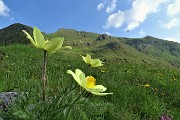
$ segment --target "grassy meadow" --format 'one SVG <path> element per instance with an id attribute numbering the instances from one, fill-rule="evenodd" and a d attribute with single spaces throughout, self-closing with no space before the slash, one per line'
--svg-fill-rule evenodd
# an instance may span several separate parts
<path id="1" fill-rule="evenodd" d="M 23 92 L 29 92 L 22 97 L 14 104 L 9 108 L 8 112 L 0 111 L 0 116 L 6 120 L 25 120 L 29 119 L 36 120 L 61 120 L 59 119 L 78 120 L 132 120 L 157 120 L 164 114 L 173 116 L 173 120 L 178 120 L 180 117 L 180 70 L 172 67 L 147 64 L 143 62 L 137 62 L 132 60 L 128 61 L 124 60 L 117 60 L 112 54 L 109 58 L 108 53 L 96 54 L 90 49 L 84 48 L 78 49 L 77 47 L 70 50 L 61 50 L 54 54 L 48 54 L 47 63 L 47 76 L 48 80 L 46 92 L 46 101 L 42 102 L 41 89 L 41 69 L 43 58 L 42 60 L 43 55 L 42 51 L 37 49 L 30 45 L 18 45 L 0 46 L 0 51 L 4 52 L 7 55 L 2 55 L 0 59 L 0 92 L 12 91 Z M 90 68 L 86 71 L 86 75 L 93 75 L 97 80 L 97 84 L 101 84 L 107 87 L 107 92 L 113 92 L 113 95 L 109 95 L 101 97 L 87 93 L 80 95 L 83 90 L 77 84 L 70 74 L 65 73 L 69 68 L 73 71 L 78 68 L 84 71 L 87 67 L 87 66 L 82 59 L 81 55 L 85 56 L 87 53 L 91 54 L 93 58 L 97 58 L 105 62 L 104 66 L 97 68 Z"/>

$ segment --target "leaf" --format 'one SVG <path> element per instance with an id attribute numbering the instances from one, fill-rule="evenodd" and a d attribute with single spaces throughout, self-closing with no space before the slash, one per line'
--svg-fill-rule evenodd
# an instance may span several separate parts
<path id="1" fill-rule="evenodd" d="M 82 119 L 84 120 L 88 120 L 88 118 L 84 111 L 83 111 L 80 109 L 78 109 L 80 114 L 81 114 Z"/>

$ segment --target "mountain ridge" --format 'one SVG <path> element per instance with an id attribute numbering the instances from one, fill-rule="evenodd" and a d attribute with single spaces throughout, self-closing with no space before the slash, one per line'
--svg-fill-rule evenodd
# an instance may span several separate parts
<path id="1" fill-rule="evenodd" d="M 134 38 L 118 37 L 112 36 L 105 34 L 101 34 L 90 32 L 83 31 L 79 31 L 72 29 L 68 29 L 62 28 L 56 31 L 57 32 L 47 34 L 43 32 L 45 39 L 50 39 L 58 37 L 64 37 L 65 39 L 64 43 L 65 45 L 69 45 L 75 48 L 83 50 L 87 50 L 95 54 L 102 55 L 107 57 L 112 56 L 112 57 L 116 57 L 119 59 L 134 59 L 140 61 L 147 62 L 152 61 L 156 61 L 160 60 L 161 61 L 177 67 L 180 67 L 180 44 L 176 42 L 169 41 L 153 37 L 154 36 L 146 36 L 142 38 Z M 0 45 L 21 44 L 26 44 L 30 43 L 22 31 L 23 30 L 25 30 L 32 35 L 33 28 L 19 23 L 16 23 L 11 25 L 4 28 L 0 29 Z"/>

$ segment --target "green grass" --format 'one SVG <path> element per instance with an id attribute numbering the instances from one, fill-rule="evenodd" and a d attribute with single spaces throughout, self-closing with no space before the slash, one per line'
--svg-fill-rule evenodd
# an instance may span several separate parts
<path id="1" fill-rule="evenodd" d="M 149 64 L 142 62 L 134 61 L 130 58 L 125 58 L 129 61 L 124 61 L 125 56 L 117 57 L 119 52 L 112 54 L 105 53 L 98 51 L 93 51 L 92 47 L 81 47 L 81 49 L 77 47 L 71 50 L 63 50 L 54 54 L 48 55 L 47 68 L 47 75 L 48 81 L 47 88 L 47 101 L 42 103 L 41 88 L 41 77 L 42 51 L 34 48 L 33 46 L 19 45 L 11 45 L 9 46 L 0 46 L 0 51 L 6 53 L 6 56 L 2 56 L 0 63 L 0 91 L 8 91 L 29 92 L 29 94 L 11 107 L 7 113 L 1 111 L 0 115 L 5 117 L 7 119 L 28 119 L 45 119 L 49 120 L 64 119 L 64 111 L 68 111 L 70 107 L 69 104 L 78 97 L 80 88 L 70 75 L 66 74 L 66 70 L 70 69 L 74 71 L 77 68 L 85 70 L 87 66 L 82 60 L 81 55 L 86 55 L 86 53 L 90 53 L 93 58 L 99 58 L 102 60 L 106 60 L 106 64 L 102 67 L 97 69 L 93 68 L 87 70 L 86 75 L 91 75 L 97 78 L 97 84 L 101 84 L 107 87 L 107 92 L 112 92 L 115 94 L 102 97 L 91 95 L 87 97 L 87 93 L 82 95 L 82 98 L 73 106 L 68 119 L 78 119 L 101 120 L 157 120 L 163 113 L 174 116 L 174 120 L 178 120 L 180 117 L 180 71 L 176 68 L 159 65 Z M 32 110 L 29 110 L 29 106 L 33 105 L 36 107 Z M 145 84 L 150 84 L 150 87 L 144 87 Z M 102 68 L 106 72 L 101 72 Z M 60 103 L 59 100 L 63 100 Z M 70 94 L 69 92 L 73 90 Z"/>

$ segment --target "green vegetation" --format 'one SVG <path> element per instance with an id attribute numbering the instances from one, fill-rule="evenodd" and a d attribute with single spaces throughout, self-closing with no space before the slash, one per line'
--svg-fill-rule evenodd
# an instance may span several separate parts
<path id="1" fill-rule="evenodd" d="M 158 65 L 172 67 L 180 67 L 180 44 L 173 42 L 163 40 L 149 36 L 147 36 L 143 38 L 133 38 L 115 37 L 104 34 L 101 35 L 96 33 L 82 31 L 78 31 L 71 29 L 65 29 L 63 28 L 53 33 L 47 34 L 43 33 L 46 39 L 51 39 L 59 37 L 63 37 L 65 38 L 64 45 L 70 46 L 74 46 L 76 50 L 84 51 L 88 52 L 89 50 L 98 55 L 108 57 L 112 57 L 112 59 L 116 58 L 119 60 L 130 60 L 131 62 L 132 58 L 134 61 L 141 62 L 153 65 Z M 0 30 L 0 45 L 22 44 L 26 44 L 30 43 L 21 30 L 25 30 L 32 35 L 32 28 L 21 24 L 17 23 L 9 26 Z"/>
<path id="2" fill-rule="evenodd" d="M 180 117 L 180 70 L 178 69 L 180 64 L 179 48 L 179 44 L 172 42 L 164 41 L 148 36 L 141 39 L 120 38 L 108 36 L 103 36 L 97 34 L 91 37 L 91 33 L 85 33 L 90 36 L 86 37 L 75 34 L 69 37 L 61 34 L 65 38 L 64 45 L 71 45 L 73 50 L 61 50 L 56 52 L 56 54 L 49 54 L 47 57 L 47 76 L 48 82 L 46 91 L 47 95 L 46 101 L 42 102 L 41 89 L 41 69 L 43 53 L 31 45 L 18 44 L 5 46 L 4 45 L 0 46 L 0 92 L 5 91 L 29 92 L 28 94 L 21 98 L 9 108 L 8 112 L 4 112 L 0 111 L 0 116 L 1 116 L 8 120 L 33 119 L 45 119 L 50 120 L 63 119 L 66 112 L 72 109 L 67 119 L 112 120 L 141 120 L 157 120 L 163 114 L 172 115 L 174 120 L 178 120 Z M 80 88 L 72 77 L 66 73 L 69 69 L 73 71 L 77 68 L 83 70 L 87 69 L 87 65 L 83 63 L 81 55 L 85 56 L 87 53 L 91 54 L 93 58 L 97 58 L 105 62 L 104 66 L 97 69 L 93 68 L 87 70 L 85 75 L 91 75 L 95 77 L 97 81 L 97 84 L 102 84 L 107 87 L 107 92 L 113 92 L 113 95 L 99 97 L 86 93 L 82 95 L 80 99 L 78 98 L 79 92 L 82 92 Z M 55 38 L 60 35 L 57 31 L 56 33 L 46 34 L 46 38 Z M 77 99 L 78 99 L 76 103 L 72 102 Z M 29 39 L 24 38 L 25 41 Z"/>
<path id="3" fill-rule="evenodd" d="M 112 58 L 106 59 L 108 61 L 103 68 L 98 69 L 89 69 L 86 74 L 89 74 L 95 76 L 97 80 L 97 84 L 102 83 L 108 88 L 107 92 L 113 92 L 113 95 L 102 97 L 98 97 L 90 95 L 82 100 L 73 107 L 72 115 L 73 119 L 83 119 L 82 117 L 90 119 L 118 119 L 116 120 L 123 119 L 129 120 L 136 119 L 157 119 L 164 113 L 174 116 L 174 120 L 180 118 L 179 102 L 180 100 L 180 89 L 179 87 L 180 83 L 179 78 L 180 70 L 158 66 L 154 66 L 143 63 L 119 61 L 113 62 Z M 73 50 L 64 50 L 48 56 L 47 70 L 48 78 L 47 93 L 48 99 L 52 98 L 53 102 L 40 103 L 41 95 L 40 85 L 41 79 L 41 69 L 37 69 L 41 64 L 42 53 L 31 46 L 21 45 L 12 45 L 8 46 L 1 46 L 0 50 L 7 54 L 4 56 L 0 62 L 1 66 L 0 73 L 1 73 L 0 80 L 0 91 L 20 91 L 18 92 L 27 91 L 31 94 L 21 102 L 10 108 L 7 113 L 0 113 L 3 114 L 8 114 L 9 118 L 13 117 L 16 118 L 13 113 L 17 111 L 26 116 L 33 119 L 37 118 L 42 119 L 51 119 L 54 115 L 58 115 L 54 119 L 63 117 L 58 113 L 62 111 L 61 107 L 66 105 L 68 101 L 74 99 L 75 95 L 69 96 L 59 105 L 57 106 L 58 97 L 75 88 L 79 88 L 71 76 L 67 75 L 66 72 L 69 69 L 75 70 L 77 68 L 85 70 L 87 66 L 82 63 L 82 59 L 80 55 L 85 55 L 85 51 L 77 50 L 75 54 Z M 29 111 L 28 107 L 31 105 L 40 105 L 33 111 Z M 92 52 L 87 51 L 95 57 L 105 58 L 102 56 L 94 56 Z M 150 84 L 150 87 L 145 87 L 144 84 Z"/>
<path id="4" fill-rule="evenodd" d="M 22 31 L 22 30 L 26 30 L 28 32 L 32 33 L 32 28 L 28 26 L 17 23 L 15 24 L 14 24 L 2 29 L 0 29 L 0 44 L 3 45 L 7 45 L 20 43 L 21 44 L 26 44 L 30 42 L 26 40 L 23 40 L 27 38 L 25 37 L 23 32 Z"/>

